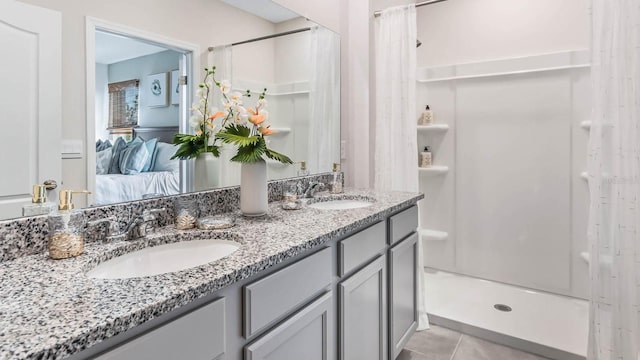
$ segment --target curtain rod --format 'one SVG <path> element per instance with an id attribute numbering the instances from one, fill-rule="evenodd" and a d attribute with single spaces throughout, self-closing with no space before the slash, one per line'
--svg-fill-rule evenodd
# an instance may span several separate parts
<path id="1" fill-rule="evenodd" d="M 303 28 L 284 32 L 256 38 L 238 42 L 230 44 L 233 46 L 235 46 L 254 42 L 273 38 L 284 36 L 311 30 L 311 27 L 306 27 L 308 28 Z M 214 47 L 209 47 L 208 50 L 209 52 L 213 51 Z M 445 1 L 443 0 L 438 0 L 441 1 Z"/>
<path id="2" fill-rule="evenodd" d="M 417 3 L 415 5 L 416 8 L 419 7 L 433 4 L 446 1 L 448 0 L 428 0 L 430 1 L 425 1 Z M 382 11 L 383 10 L 379 10 L 374 12 L 374 17 L 378 17 L 381 15 Z"/>

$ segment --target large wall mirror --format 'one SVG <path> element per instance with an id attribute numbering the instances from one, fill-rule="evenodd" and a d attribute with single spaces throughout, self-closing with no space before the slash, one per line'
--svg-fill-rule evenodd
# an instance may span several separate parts
<path id="1" fill-rule="evenodd" d="M 197 101 L 196 86 L 204 77 L 203 67 L 216 66 L 216 78 L 230 82 L 234 91 L 249 92 L 252 96 L 244 99 L 246 106 L 251 107 L 263 89 L 267 88 L 268 123 L 277 133 L 269 137 L 269 147 L 287 155 L 295 162 L 291 166 L 268 160 L 268 175 L 271 180 L 331 171 L 332 164 L 340 161 L 339 131 L 340 127 L 340 72 L 339 35 L 271 1 L 211 0 L 216 11 L 215 17 L 232 17 L 248 36 L 240 39 L 234 27 L 222 27 L 210 20 L 210 31 L 219 33 L 216 42 L 199 44 L 200 54 L 191 53 L 188 46 L 183 47 L 99 27 L 95 29 L 95 50 L 89 58 L 95 58 L 95 89 L 87 90 L 87 103 L 93 105 L 96 114 L 88 117 L 85 159 L 88 173 L 72 174 L 80 179 L 87 179 L 87 186 L 94 192 L 87 206 L 96 206 L 218 187 L 232 186 L 240 184 L 240 165 L 230 161 L 235 149 L 225 144 L 217 160 L 215 180 L 204 186 L 196 184 L 194 177 L 194 160 L 171 159 L 177 148 L 170 142 L 177 133 L 195 133 L 188 122 L 193 100 Z M 14 201 L 13 208 L 0 214 L 1 218 L 19 217 L 23 206 L 31 203 Z M 160 6 L 147 8 L 145 18 L 166 17 L 169 10 Z M 50 8 L 63 13 L 63 39 L 65 39 L 65 1 L 56 1 Z M 198 36 L 185 35 L 182 29 L 170 37 L 188 43 Z M 123 16 L 122 25 L 151 32 L 143 26 Z M 49 6 L 45 0 L 22 0 L 45 8 Z M 214 91 L 210 102 L 220 107 L 219 95 Z M 62 47 L 63 62 L 70 57 L 65 56 L 66 47 Z M 8 175 L 2 175 L 2 184 L 10 180 Z M 12 36 L 11 32 L 0 32 L 0 36 Z M 300 168 L 303 161 L 306 165 L 306 172 Z M 204 7 L 191 12 L 205 11 Z M 96 16 L 88 11 L 87 16 Z"/>

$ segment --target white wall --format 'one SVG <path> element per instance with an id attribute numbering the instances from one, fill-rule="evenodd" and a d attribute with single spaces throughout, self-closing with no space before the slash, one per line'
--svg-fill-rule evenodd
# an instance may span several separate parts
<path id="1" fill-rule="evenodd" d="M 218 1 L 206 0 L 139 0 L 135 1 L 119 0 L 104 1 L 92 0 L 79 1 L 57 0 L 22 0 L 25 2 L 62 12 L 62 65 L 63 84 L 62 91 L 63 133 L 67 139 L 76 139 L 84 141 L 86 137 L 85 100 L 85 17 L 90 16 L 194 44 L 199 44 L 201 51 L 201 64 L 206 64 L 206 52 L 208 47 L 242 40 L 263 35 L 272 31 L 272 23 Z M 62 160 L 63 187 L 81 189 L 86 187 L 86 159 Z"/>
<path id="2" fill-rule="evenodd" d="M 95 120 L 96 124 L 95 129 L 95 136 L 96 140 L 100 139 L 104 140 L 108 139 L 109 133 L 105 130 L 108 126 L 109 108 L 108 85 L 109 81 L 108 76 L 108 65 L 104 64 L 100 64 L 96 63 L 96 75 L 95 98 Z"/>
<path id="3" fill-rule="evenodd" d="M 451 0 L 444 2 L 417 8 L 417 18 L 418 38 L 424 43 L 417 49 L 418 57 L 418 66 L 434 66 L 491 60 L 501 58 L 523 56 L 587 48 L 589 44 L 589 21 L 588 10 L 589 2 L 585 0 Z"/>
<path id="4" fill-rule="evenodd" d="M 178 69 L 181 54 L 174 51 L 169 50 L 158 53 L 144 56 L 108 65 L 109 72 L 108 77 L 109 83 L 113 83 L 127 80 L 140 79 L 139 110 L 139 114 L 138 125 L 147 127 L 156 126 L 179 126 L 179 107 L 176 105 L 171 105 L 169 100 L 169 105 L 165 107 L 149 107 L 147 94 L 150 87 L 146 76 L 153 74 L 170 72 Z M 167 84 L 172 87 L 176 85 L 170 84 L 170 79 Z"/>

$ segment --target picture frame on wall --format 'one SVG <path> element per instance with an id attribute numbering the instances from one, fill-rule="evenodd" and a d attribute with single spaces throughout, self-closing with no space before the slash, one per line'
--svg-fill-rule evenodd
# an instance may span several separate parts
<path id="1" fill-rule="evenodd" d="M 174 105 L 179 105 L 180 101 L 180 93 L 179 74 L 179 70 L 172 70 L 171 73 L 170 89 L 171 91 L 171 104 Z"/>
<path id="2" fill-rule="evenodd" d="M 168 106 L 169 93 L 168 82 L 168 72 L 148 75 L 146 85 L 144 90 L 147 100 L 147 107 L 164 107 Z"/>

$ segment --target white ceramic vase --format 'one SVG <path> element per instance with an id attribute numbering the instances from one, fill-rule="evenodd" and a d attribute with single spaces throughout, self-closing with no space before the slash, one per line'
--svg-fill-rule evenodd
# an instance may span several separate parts
<path id="1" fill-rule="evenodd" d="M 194 171 L 194 190 L 199 191 L 212 189 L 219 186 L 219 181 L 218 177 L 219 171 L 219 161 L 210 151 L 205 153 L 201 153 L 195 160 Z"/>
<path id="2" fill-rule="evenodd" d="M 253 163 L 242 163 L 241 167 L 240 206 L 242 214 L 246 216 L 261 216 L 266 214 L 268 209 L 267 176 L 267 168 L 265 160 L 261 160 Z"/>

